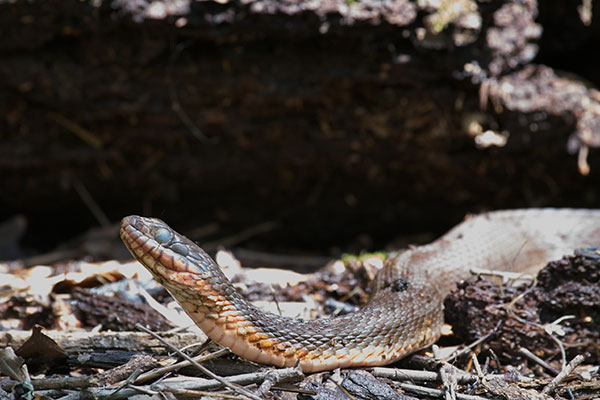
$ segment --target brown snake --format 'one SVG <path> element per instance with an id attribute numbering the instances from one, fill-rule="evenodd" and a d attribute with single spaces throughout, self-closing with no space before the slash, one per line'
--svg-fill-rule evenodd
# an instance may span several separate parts
<path id="1" fill-rule="evenodd" d="M 264 312 L 242 298 L 213 260 L 196 244 L 173 230 L 159 219 L 130 216 L 122 220 L 120 236 L 131 252 L 173 296 L 201 329 L 215 342 L 227 347 L 240 356 L 255 362 L 283 367 L 299 364 L 304 372 L 328 370 L 340 367 L 386 365 L 438 340 L 443 322 L 443 299 L 456 282 L 469 276 L 473 268 L 520 271 L 531 271 L 582 246 L 600 246 L 600 210 L 550 209 L 525 209 L 492 212 L 469 218 L 432 243 L 405 251 L 390 260 L 377 276 L 374 292 L 368 304 L 356 312 L 336 317 L 310 320 L 290 318 Z"/>

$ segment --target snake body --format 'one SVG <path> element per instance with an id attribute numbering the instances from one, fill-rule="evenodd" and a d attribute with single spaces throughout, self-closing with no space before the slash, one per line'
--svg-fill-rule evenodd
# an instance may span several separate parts
<path id="1" fill-rule="evenodd" d="M 195 243 L 175 231 L 159 219 L 131 216 L 124 218 L 121 225 L 121 238 L 134 257 L 150 271 L 156 280 L 164 286 L 196 323 L 213 341 L 229 348 L 234 353 L 251 361 L 283 367 L 299 364 L 304 372 L 313 372 L 345 367 L 386 365 L 433 343 L 438 339 L 443 323 L 443 299 L 457 281 L 468 277 L 472 268 L 481 268 L 529 272 L 582 246 L 600 246 L 600 210 L 552 209 L 523 209 L 492 212 L 470 217 L 431 244 L 409 249 L 390 259 L 376 277 L 373 294 L 368 304 L 356 312 L 337 317 L 309 320 L 285 317 L 261 311 L 242 297 L 211 258 Z"/>

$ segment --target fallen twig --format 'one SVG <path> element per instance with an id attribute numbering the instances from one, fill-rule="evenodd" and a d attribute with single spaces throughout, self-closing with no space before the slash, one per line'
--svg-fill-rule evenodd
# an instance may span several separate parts
<path id="1" fill-rule="evenodd" d="M 442 362 L 438 370 L 444 389 L 444 396 L 446 400 L 457 400 L 456 394 L 457 382 L 455 375 L 451 369 L 449 369 L 447 365 Z M 441 361 L 440 351 L 438 346 L 434 344 L 432 347 L 433 352 L 436 359 Z"/>
<path id="2" fill-rule="evenodd" d="M 425 387 L 407 383 L 399 383 L 399 386 L 404 390 L 415 394 L 433 397 L 438 398 L 444 396 L 444 391 L 442 390 Z M 457 394 L 456 397 L 457 400 L 489 400 L 485 398 L 478 396 L 461 394 Z"/>
<path id="3" fill-rule="evenodd" d="M 559 371 L 554 368 L 545 361 L 534 354 L 526 348 L 522 347 L 517 351 L 521 354 L 540 365 L 555 375 L 559 373 Z"/>
<path id="4" fill-rule="evenodd" d="M 139 384 L 159 377 L 165 374 L 179 369 L 185 367 L 192 365 L 190 361 L 185 360 L 171 365 L 155 369 L 142 374 L 135 380 L 134 384 Z M 205 355 L 199 355 L 191 359 L 197 362 L 201 362 L 213 359 L 221 356 L 230 353 L 229 349 L 223 348 L 212 353 Z"/>
<path id="5" fill-rule="evenodd" d="M 277 369 L 273 369 L 268 372 L 262 383 L 258 389 L 256 390 L 256 394 L 261 397 L 266 395 L 273 386 L 281 382 L 304 377 L 302 370 L 299 365 L 293 368 Z"/>
<path id="6" fill-rule="evenodd" d="M 488 333 L 462 349 L 457 350 L 442 360 L 446 362 L 451 362 L 456 359 L 457 359 L 470 351 L 475 347 L 487 340 L 490 336 L 497 332 L 501 325 L 502 325 L 502 321 L 498 321 L 494 329 L 489 332 Z"/>
<path id="7" fill-rule="evenodd" d="M 547 386 L 543 388 L 542 393 L 548 394 L 554 391 L 558 385 L 572 373 L 577 366 L 583 362 L 584 358 L 582 355 L 578 355 L 570 361 L 562 370 Z"/>
<path id="8" fill-rule="evenodd" d="M 177 347 L 172 346 L 162 339 L 161 337 L 150 330 L 144 327 L 140 324 L 136 324 L 137 328 L 147 333 L 148 333 L 180 355 L 205 374 L 216 380 L 220 382 L 225 386 L 233 390 L 238 393 L 255 400 L 262 400 L 251 392 L 239 386 L 232 384 L 225 379 L 215 374 L 211 371 L 194 360 L 189 356 L 181 351 Z"/>
<path id="9" fill-rule="evenodd" d="M 414 370 L 380 367 L 376 367 L 371 369 L 372 374 L 377 377 L 384 377 L 390 379 L 401 381 L 401 380 L 428 382 L 435 382 L 440 381 L 439 373 L 431 371 Z M 475 375 L 464 372 L 456 374 L 457 383 L 466 384 L 476 382 L 477 378 Z"/>

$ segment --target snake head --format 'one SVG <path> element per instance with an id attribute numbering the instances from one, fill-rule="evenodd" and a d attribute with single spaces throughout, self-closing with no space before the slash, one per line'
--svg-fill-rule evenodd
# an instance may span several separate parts
<path id="1" fill-rule="evenodd" d="M 203 281 L 215 279 L 226 279 L 211 257 L 195 243 L 186 237 L 176 232 L 160 219 L 144 217 L 134 215 L 123 218 L 120 230 L 120 236 L 132 255 L 158 279 L 162 282 L 166 281 L 180 284 L 187 287 L 201 286 Z"/>

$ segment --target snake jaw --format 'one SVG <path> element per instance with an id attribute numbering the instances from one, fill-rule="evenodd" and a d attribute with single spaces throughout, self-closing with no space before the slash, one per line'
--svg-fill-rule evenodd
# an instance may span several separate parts
<path id="1" fill-rule="evenodd" d="M 158 219 L 136 216 L 129 216 L 122 219 L 120 234 L 121 238 L 134 257 L 145 266 L 149 265 L 154 267 L 148 269 L 168 280 L 178 281 L 183 285 L 188 285 L 192 282 L 209 279 L 211 270 L 204 265 L 208 262 L 213 262 L 207 254 L 193 242 L 169 228 L 162 220 Z"/>

